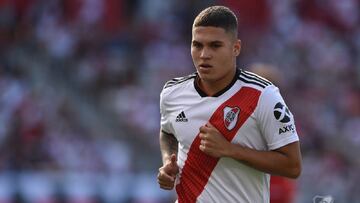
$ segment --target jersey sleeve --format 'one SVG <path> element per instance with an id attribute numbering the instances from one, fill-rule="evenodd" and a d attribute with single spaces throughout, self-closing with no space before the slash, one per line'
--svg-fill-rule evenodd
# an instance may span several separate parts
<path id="1" fill-rule="evenodd" d="M 292 114 L 286 105 L 280 93 L 278 88 L 272 85 L 266 88 L 260 97 L 257 111 L 256 112 L 256 116 L 258 120 L 258 125 L 260 129 L 261 133 L 264 137 L 266 141 L 269 150 L 273 150 L 299 140 L 296 130 L 294 119 Z"/>
<path id="2" fill-rule="evenodd" d="M 164 88 L 160 95 L 160 112 L 161 118 L 160 120 L 161 130 L 165 132 L 166 133 L 170 134 L 174 134 L 174 131 L 171 124 L 169 117 L 168 107 L 167 102 L 168 96 L 165 89 Z"/>

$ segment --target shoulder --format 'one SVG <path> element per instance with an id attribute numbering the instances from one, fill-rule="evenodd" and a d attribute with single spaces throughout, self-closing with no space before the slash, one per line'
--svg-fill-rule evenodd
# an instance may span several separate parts
<path id="1" fill-rule="evenodd" d="M 258 105 L 261 108 L 271 108 L 278 102 L 283 100 L 282 96 L 281 96 L 279 88 L 272 83 L 272 82 L 265 78 L 259 75 L 249 71 L 241 70 L 239 71 L 238 72 L 238 79 L 242 82 L 244 86 L 250 87 L 259 91 L 260 95 Z"/>
<path id="2" fill-rule="evenodd" d="M 189 86 L 188 84 L 193 82 L 193 81 L 196 77 L 196 73 L 194 73 L 186 76 L 174 78 L 166 82 L 161 92 L 160 97 L 161 100 L 165 100 L 173 98 L 182 93 L 183 93 L 184 90 L 189 88 Z"/>
<path id="3" fill-rule="evenodd" d="M 255 88 L 261 91 L 265 90 L 268 87 L 273 85 L 270 81 L 252 72 L 240 69 L 237 73 L 238 73 L 238 79 L 244 83 L 244 85 L 250 86 Z"/>
<path id="4" fill-rule="evenodd" d="M 277 105 L 285 105 L 284 99 L 283 98 L 278 87 L 272 84 L 270 85 L 269 85 L 264 88 L 262 88 L 258 103 L 258 110 L 262 112 L 272 112 L 276 106 Z"/>
<path id="5" fill-rule="evenodd" d="M 172 79 L 166 82 L 163 88 L 164 89 L 165 89 L 179 85 L 183 84 L 185 82 L 195 78 L 196 77 L 196 73 L 192 73 L 192 74 L 186 76 L 178 77 Z"/>

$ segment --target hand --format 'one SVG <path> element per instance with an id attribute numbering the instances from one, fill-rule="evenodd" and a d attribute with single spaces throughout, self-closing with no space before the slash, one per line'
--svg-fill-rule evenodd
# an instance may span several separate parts
<path id="1" fill-rule="evenodd" d="M 167 190 L 169 190 L 173 189 L 176 177 L 176 176 L 179 172 L 179 168 L 177 164 L 177 159 L 175 154 L 172 154 L 169 160 L 160 168 L 159 167 L 159 172 L 157 177 L 160 188 Z"/>
<path id="2" fill-rule="evenodd" d="M 199 136 L 201 140 L 200 144 L 199 149 L 205 153 L 211 156 L 218 158 L 229 155 L 229 151 L 231 148 L 232 144 L 228 141 L 226 139 L 214 126 L 209 123 L 205 125 L 200 127 L 200 132 Z"/>

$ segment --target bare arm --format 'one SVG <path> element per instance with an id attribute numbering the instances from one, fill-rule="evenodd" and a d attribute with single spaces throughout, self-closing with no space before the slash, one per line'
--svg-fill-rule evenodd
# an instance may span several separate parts
<path id="1" fill-rule="evenodd" d="M 174 135 L 166 133 L 161 128 L 160 133 L 160 148 L 162 156 L 163 166 L 159 168 L 159 172 L 157 177 L 160 188 L 167 190 L 170 190 L 174 188 L 174 184 L 175 182 L 176 176 L 179 172 L 179 168 L 177 164 L 177 163 L 178 142 Z"/>
<path id="2" fill-rule="evenodd" d="M 178 142 L 174 135 L 173 134 L 169 134 L 160 129 L 160 138 L 159 136 L 160 142 L 160 149 L 161 151 L 163 164 L 165 164 L 170 158 L 172 154 L 173 154 L 177 155 L 178 149 Z"/>
<path id="3" fill-rule="evenodd" d="M 299 143 L 297 140 L 297 142 L 291 143 L 278 149 L 271 151 L 260 151 L 252 149 L 238 145 L 232 144 L 227 153 L 227 156 L 231 157 L 244 163 L 254 168 L 264 172 L 276 175 L 284 176 L 290 178 L 296 178 L 300 175 L 301 171 L 301 157 Z"/>
<path id="4" fill-rule="evenodd" d="M 275 150 L 271 151 L 261 151 L 249 148 L 228 142 L 221 134 L 216 128 L 209 124 L 206 126 L 201 126 L 200 131 L 201 144 L 199 147 L 203 152 L 214 157 L 229 157 L 239 161 L 258 170 L 275 175 L 284 176 L 290 178 L 296 178 L 300 175 L 301 171 L 301 156 L 299 142 L 294 142 Z"/>

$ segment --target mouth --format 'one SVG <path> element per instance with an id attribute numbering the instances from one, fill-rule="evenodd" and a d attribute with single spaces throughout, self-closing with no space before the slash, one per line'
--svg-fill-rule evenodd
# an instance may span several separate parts
<path id="1" fill-rule="evenodd" d="M 209 64 L 203 63 L 199 65 L 200 70 L 201 69 L 206 69 L 214 67 L 213 66 Z"/>

